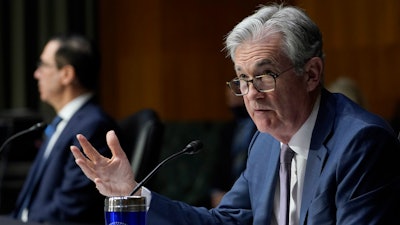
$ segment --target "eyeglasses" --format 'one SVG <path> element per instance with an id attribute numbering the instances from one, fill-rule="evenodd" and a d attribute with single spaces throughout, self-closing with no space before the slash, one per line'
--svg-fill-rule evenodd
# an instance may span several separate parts
<path id="1" fill-rule="evenodd" d="M 262 75 L 256 76 L 252 79 L 247 80 L 247 79 L 237 77 L 226 83 L 228 86 L 236 96 L 242 96 L 248 94 L 249 90 L 249 83 L 252 83 L 255 89 L 259 92 L 270 92 L 275 90 L 276 82 L 276 78 L 280 75 L 294 68 L 294 66 L 291 67 L 279 73 L 270 72 L 266 72 L 268 73 Z"/>
<path id="2" fill-rule="evenodd" d="M 45 67 L 49 68 L 50 67 L 58 67 L 56 65 L 44 62 L 40 60 L 37 62 L 37 68 L 41 68 Z"/>

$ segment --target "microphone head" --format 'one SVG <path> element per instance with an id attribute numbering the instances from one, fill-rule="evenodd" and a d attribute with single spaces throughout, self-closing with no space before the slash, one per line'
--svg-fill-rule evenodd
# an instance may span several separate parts
<path id="1" fill-rule="evenodd" d="M 203 145 L 203 144 L 200 140 L 196 140 L 191 142 L 186 146 L 184 153 L 187 154 L 196 154 L 202 149 Z"/>
<path id="2" fill-rule="evenodd" d="M 44 122 L 39 122 L 41 123 L 37 123 L 30 128 L 28 129 L 30 130 L 34 130 L 46 127 L 48 125 Z"/>

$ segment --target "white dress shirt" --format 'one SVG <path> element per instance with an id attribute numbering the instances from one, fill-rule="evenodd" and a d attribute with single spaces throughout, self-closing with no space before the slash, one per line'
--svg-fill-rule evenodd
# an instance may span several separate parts
<path id="1" fill-rule="evenodd" d="M 304 178 L 306 167 L 308 154 L 310 146 L 312 134 L 315 124 L 318 113 L 320 102 L 320 98 L 319 96 L 313 108 L 312 112 L 306 121 L 302 126 L 293 136 L 289 142 L 288 145 L 295 153 L 291 166 L 290 200 L 289 219 L 289 225 L 298 225 L 300 217 L 300 208 L 302 200 L 302 195 L 304 183 Z M 274 204 L 274 212 L 272 220 L 271 225 L 278 225 L 277 220 L 278 212 L 279 214 L 280 196 L 279 198 L 280 189 L 279 178 L 278 180 L 275 191 Z"/>

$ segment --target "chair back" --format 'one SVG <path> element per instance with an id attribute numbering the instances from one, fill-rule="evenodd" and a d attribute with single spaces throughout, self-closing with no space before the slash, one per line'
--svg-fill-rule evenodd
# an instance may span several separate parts
<path id="1" fill-rule="evenodd" d="M 155 110 L 150 109 L 143 109 L 139 111 L 118 122 L 125 139 L 126 144 L 125 149 L 127 156 L 130 161 L 137 180 L 141 180 L 158 164 L 160 156 L 164 131 L 164 125 Z"/>

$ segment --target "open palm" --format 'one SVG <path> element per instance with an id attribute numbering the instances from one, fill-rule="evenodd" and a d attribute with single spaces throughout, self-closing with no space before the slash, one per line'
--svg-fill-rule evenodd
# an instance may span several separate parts
<path id="1" fill-rule="evenodd" d="M 83 149 L 83 153 L 77 146 L 71 146 L 71 150 L 79 167 L 80 167 L 86 176 L 96 184 L 96 187 L 103 196 L 125 196 L 129 195 L 137 183 L 134 179 L 134 175 L 125 153 L 121 147 L 118 139 L 114 131 L 109 131 L 106 136 L 107 143 L 112 153 L 112 157 L 108 158 L 101 155 L 90 143 L 83 135 L 79 134 L 78 133 L 77 138 Z M 139 192 L 136 194 L 140 194 L 140 190 Z"/>

